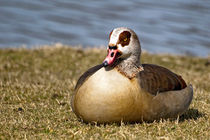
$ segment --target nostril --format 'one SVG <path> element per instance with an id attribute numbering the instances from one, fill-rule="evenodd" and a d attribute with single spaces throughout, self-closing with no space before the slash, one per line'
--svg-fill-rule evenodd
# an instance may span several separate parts
<path id="1" fill-rule="evenodd" d="M 112 52 L 111 55 L 112 58 L 114 56 L 114 52 Z"/>
<path id="2" fill-rule="evenodd" d="M 108 66 L 108 62 L 106 61 L 104 61 L 103 64 L 104 67 L 107 67 Z"/>

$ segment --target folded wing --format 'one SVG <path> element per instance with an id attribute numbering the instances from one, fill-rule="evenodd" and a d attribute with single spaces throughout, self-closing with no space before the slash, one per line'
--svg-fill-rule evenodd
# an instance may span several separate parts
<path id="1" fill-rule="evenodd" d="M 163 67 L 155 65 L 149 64 L 142 64 L 144 70 L 139 73 L 138 77 L 140 86 L 145 90 L 150 93 L 154 95 L 158 94 L 158 93 L 167 91 L 180 90 L 185 88 L 186 86 L 186 84 L 182 77 L 178 75 Z"/>

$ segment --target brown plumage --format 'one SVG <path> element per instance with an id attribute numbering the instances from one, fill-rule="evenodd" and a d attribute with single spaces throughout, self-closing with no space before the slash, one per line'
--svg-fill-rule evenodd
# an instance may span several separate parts
<path id="1" fill-rule="evenodd" d="M 158 93 L 167 91 L 176 90 L 180 90 L 185 88 L 186 86 L 186 84 L 182 77 L 178 75 L 163 67 L 155 65 L 149 64 L 142 64 L 144 70 L 138 73 L 138 77 L 139 81 L 141 87 L 150 93 L 154 95 L 158 94 Z"/>

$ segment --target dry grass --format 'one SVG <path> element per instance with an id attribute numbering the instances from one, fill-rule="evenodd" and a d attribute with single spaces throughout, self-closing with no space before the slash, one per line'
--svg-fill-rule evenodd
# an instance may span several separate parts
<path id="1" fill-rule="evenodd" d="M 102 62 L 106 54 L 106 51 L 101 51 L 96 49 L 92 50 L 88 50 L 74 49 L 66 47 L 53 47 L 51 48 L 47 47 L 38 49 L 1 49 L 0 52 L 0 133 L 0 139 L 66 139 L 70 138 L 79 139 L 203 139 L 210 139 L 210 65 L 208 65 L 208 59 L 193 57 L 162 55 L 153 55 L 145 53 L 142 56 L 142 62 L 147 63 L 152 63 L 164 66 L 177 73 L 181 74 L 186 81 L 193 84 L 195 93 L 194 98 L 189 110 L 186 113 L 175 120 L 163 120 L 150 123 L 124 124 L 91 125 L 80 122 L 72 112 L 70 106 L 70 99 L 76 82 L 80 75 L 90 67 Z"/>

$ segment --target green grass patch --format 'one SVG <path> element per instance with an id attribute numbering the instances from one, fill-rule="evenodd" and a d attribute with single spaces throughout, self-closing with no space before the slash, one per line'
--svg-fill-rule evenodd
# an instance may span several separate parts
<path id="1" fill-rule="evenodd" d="M 189 109 L 185 114 L 174 120 L 162 120 L 149 123 L 119 124 L 93 125 L 80 122 L 73 113 L 70 107 L 70 100 L 75 85 L 79 76 L 89 68 L 102 62 L 106 55 L 106 50 L 98 49 L 90 49 L 82 50 L 64 46 L 58 47 L 49 46 L 36 49 L 0 49 L 0 139 L 66 139 L 70 138 L 79 139 L 203 139 L 210 139 L 210 67 L 208 58 L 201 58 L 190 56 L 183 56 L 161 55 L 142 53 L 141 63 L 152 63 L 166 67 L 179 74 L 185 79 L 187 83 L 191 83 L 194 88 L 194 97 Z"/>

